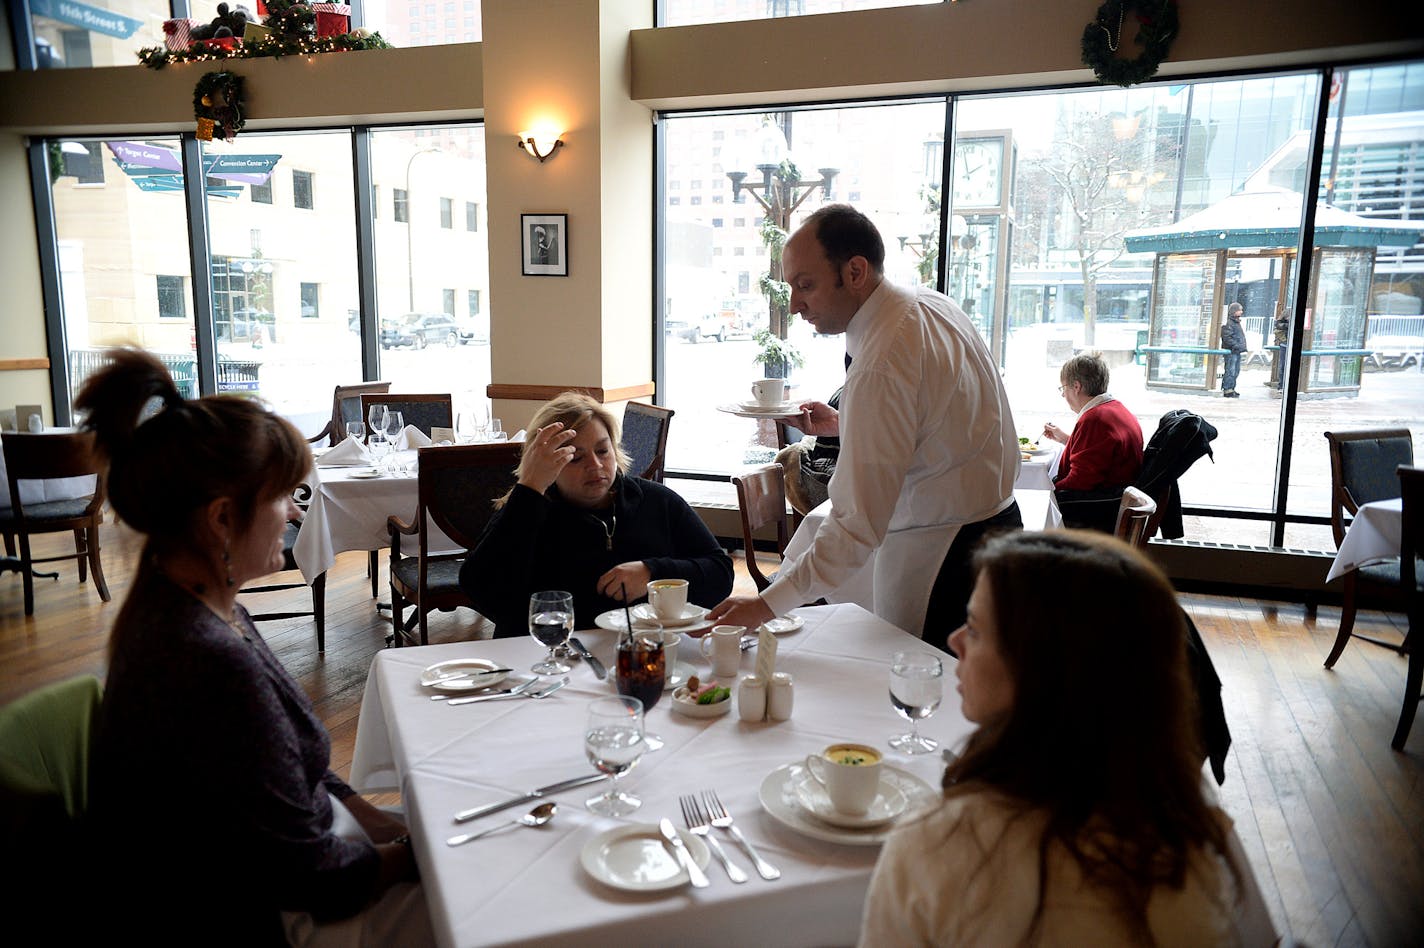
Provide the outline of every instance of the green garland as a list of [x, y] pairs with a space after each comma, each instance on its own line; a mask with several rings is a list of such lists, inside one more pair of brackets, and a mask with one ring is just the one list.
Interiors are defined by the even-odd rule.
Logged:
[[295, 55], [310, 55], [334, 52], [392, 48], [377, 32], [367, 34], [350, 33], [318, 38], [271, 35], [260, 39], [239, 41], [232, 50], [197, 42], [186, 50], [171, 50], [163, 46], [143, 48], [136, 53], [141, 63], [151, 68], [160, 69], [169, 64], [255, 58], [276, 58]]
[[194, 111], [201, 127], [205, 122], [210, 123], [213, 129], [220, 130], [223, 138], [230, 142], [245, 125], [243, 93], [244, 78], [232, 72], [207, 72], [194, 87]]
[[[1091, 67], [1100, 81], [1127, 87], [1147, 80], [1156, 73], [1178, 31], [1179, 23], [1176, 0], [1107, 0], [1098, 10], [1094, 21], [1085, 28], [1082, 38], [1082, 62]], [[1130, 10], [1141, 25], [1135, 40], [1144, 50], [1134, 59], [1122, 59], [1115, 56], [1123, 37], [1125, 14]]]

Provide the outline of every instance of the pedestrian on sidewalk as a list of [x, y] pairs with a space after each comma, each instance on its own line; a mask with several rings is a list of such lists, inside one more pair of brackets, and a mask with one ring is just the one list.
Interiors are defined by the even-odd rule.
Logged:
[[1240, 370], [1242, 355], [1247, 349], [1246, 335], [1241, 324], [1243, 308], [1239, 302], [1232, 302], [1228, 308], [1227, 317], [1221, 328], [1220, 339], [1221, 348], [1227, 349], [1228, 353], [1225, 357], [1222, 385], [1223, 398], [1238, 398], [1239, 394], [1236, 390], [1236, 381]]

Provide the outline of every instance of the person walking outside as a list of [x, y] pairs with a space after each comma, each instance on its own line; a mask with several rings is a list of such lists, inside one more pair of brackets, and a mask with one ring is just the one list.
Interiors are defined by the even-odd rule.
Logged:
[[1232, 302], [1228, 308], [1227, 317], [1221, 328], [1220, 339], [1221, 348], [1227, 349], [1228, 353], [1225, 357], [1222, 384], [1223, 398], [1238, 398], [1239, 394], [1236, 390], [1236, 383], [1241, 365], [1242, 355], [1247, 349], [1246, 335], [1241, 323], [1243, 308], [1239, 302]]

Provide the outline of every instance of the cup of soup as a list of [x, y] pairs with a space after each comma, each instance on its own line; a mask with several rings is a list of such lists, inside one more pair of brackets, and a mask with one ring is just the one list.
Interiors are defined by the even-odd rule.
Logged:
[[647, 593], [650, 606], [659, 619], [665, 621], [674, 621], [682, 619], [686, 608], [689, 583], [683, 579], [661, 579], [650, 582], [647, 587]]
[[808, 773], [825, 789], [833, 807], [839, 812], [851, 816], [861, 816], [867, 813], [879, 793], [883, 756], [878, 750], [867, 745], [854, 743], [837, 743], [807, 757], [805, 763]]

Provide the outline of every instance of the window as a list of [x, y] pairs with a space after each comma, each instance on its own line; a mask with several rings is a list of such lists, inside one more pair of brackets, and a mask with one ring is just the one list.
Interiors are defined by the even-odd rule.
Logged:
[[448, 315], [453, 317], [455, 315], [456, 303], [456, 289], [442, 289], [442, 307], [444, 312]]
[[97, 142], [82, 143], [71, 141], [66, 141], [57, 145], [62, 156], [62, 169], [61, 176], [73, 177], [78, 184], [103, 184], [105, 179], [104, 174], [102, 144]]
[[270, 175], [265, 181], [260, 184], [253, 184], [249, 186], [250, 198], [253, 203], [257, 203], [270, 205], [273, 204], [273, 194]]
[[442, 197], [440, 199], [440, 225], [442, 229], [453, 229], [453, 199]]
[[397, 222], [409, 223], [408, 208], [408, 198], [407, 191], [399, 188], [393, 188], [393, 219]]
[[472, 317], [479, 316], [481, 309], [481, 294], [480, 290], [467, 290], [468, 315]]
[[319, 318], [319, 284], [303, 282], [300, 285], [300, 314], [302, 318]]
[[186, 317], [185, 291], [184, 287], [185, 281], [183, 276], [174, 276], [158, 275], [157, 280], [158, 316], [162, 318], [182, 319]]
[[470, 232], [475, 232], [479, 231], [478, 218], [479, 204], [472, 202], [466, 202], [465, 206], [466, 214], [466, 230]]
[[295, 207], [303, 209], [314, 209], [313, 190], [313, 176], [312, 172], [293, 170], [293, 202]]

